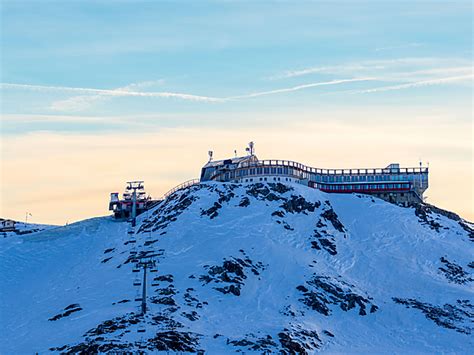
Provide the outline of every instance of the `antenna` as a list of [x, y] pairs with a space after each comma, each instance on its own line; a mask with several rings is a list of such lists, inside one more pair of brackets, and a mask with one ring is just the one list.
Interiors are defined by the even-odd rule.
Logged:
[[234, 150], [234, 154], [236, 158], [237, 156], [237, 150]]
[[246, 148], [246, 151], [249, 152], [250, 155], [253, 156], [255, 151], [254, 148], [255, 145], [253, 141], [252, 141], [248, 143], [248, 148]]
[[211, 162], [213, 158], [213, 151], [211, 150], [209, 151], [208, 152], [209, 158], [209, 162]]

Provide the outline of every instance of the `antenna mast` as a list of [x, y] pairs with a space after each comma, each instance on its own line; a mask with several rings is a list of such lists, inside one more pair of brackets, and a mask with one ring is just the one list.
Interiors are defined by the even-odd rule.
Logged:
[[255, 147], [255, 143], [252, 141], [248, 143], [248, 148], [247, 146], [246, 151], [250, 154], [248, 155], [253, 156], [255, 152], [254, 145]]

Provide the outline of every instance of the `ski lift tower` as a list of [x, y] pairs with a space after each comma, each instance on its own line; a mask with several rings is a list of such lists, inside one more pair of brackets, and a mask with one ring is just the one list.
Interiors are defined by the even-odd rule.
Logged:
[[[136, 263], [136, 269], [143, 269], [142, 295], [141, 300], [141, 314], [145, 316], [147, 308], [146, 305], [146, 300], [147, 296], [146, 292], [147, 280], [147, 269], [149, 269], [151, 273], [152, 272], [157, 272], [155, 259], [151, 258], [148, 258], [140, 260]], [[135, 285], [139, 286], [140, 284], [138, 283]]]
[[143, 186], [144, 181], [131, 181], [127, 182], [127, 188], [126, 186], [127, 191], [132, 191], [132, 203], [131, 220], [132, 226], [135, 226], [136, 222], [136, 217], [137, 197], [137, 191], [140, 192], [138, 193], [143, 192], [144, 188], [144, 184]]

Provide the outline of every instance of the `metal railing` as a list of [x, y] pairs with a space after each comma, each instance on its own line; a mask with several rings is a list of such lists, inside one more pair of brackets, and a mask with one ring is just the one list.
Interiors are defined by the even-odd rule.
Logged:
[[[310, 181], [330, 183], [344, 183], [342, 176], [357, 176], [366, 177], [379, 175], [392, 176], [412, 175], [412, 179], [407, 177], [402, 180], [415, 180], [413, 175], [424, 174], [428, 174], [428, 168], [421, 167], [417, 168], [393, 168], [371, 169], [325, 169], [313, 168], [296, 162], [284, 160], [260, 160], [262, 161], [248, 162], [241, 163], [236, 169], [225, 169], [216, 171], [211, 175], [210, 180], [217, 181], [229, 181], [235, 179], [252, 177], [264, 175], [272, 175], [285, 176], [300, 179], [306, 179]], [[347, 181], [347, 183], [361, 183], [376, 182], [380, 181], [372, 178], [373, 180], [367, 180]], [[420, 187], [425, 189], [429, 186], [427, 181], [425, 182], [420, 182]], [[325, 177], [332, 176], [331, 181], [326, 181]], [[336, 181], [334, 176], [339, 176], [341, 181]], [[380, 182], [385, 181], [390, 181], [393, 179], [381, 179]], [[273, 171], [267, 171], [271, 168]]]
[[380, 174], [411, 174], [428, 173], [428, 167], [401, 168], [381, 168], [371, 169], [367, 168], [349, 169], [326, 169], [310, 167], [293, 161], [283, 160], [261, 160], [253, 162], [244, 162], [239, 165], [239, 168], [260, 167], [290, 167], [298, 169], [308, 173], [327, 175], [357, 175]]
[[198, 179], [192, 179], [187, 181], [186, 181], [176, 186], [168, 191], [162, 196], [161, 200], [165, 200], [166, 199], [172, 194], [175, 192], [200, 183], [200, 180]]

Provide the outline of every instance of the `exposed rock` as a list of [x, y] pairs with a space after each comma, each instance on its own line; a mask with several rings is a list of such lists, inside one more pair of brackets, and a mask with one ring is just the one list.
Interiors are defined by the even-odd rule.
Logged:
[[299, 300], [312, 309], [322, 314], [327, 316], [331, 314], [330, 305], [337, 305], [344, 311], [348, 311], [359, 306], [359, 315], [365, 316], [367, 312], [366, 310], [367, 306], [371, 306], [371, 313], [375, 312], [377, 309], [369, 299], [371, 297], [364, 297], [354, 291], [355, 287], [337, 278], [332, 278], [325, 276], [314, 276], [311, 280], [307, 282], [308, 287], [301, 285], [296, 288], [305, 296]]
[[463, 270], [461, 266], [453, 262], [451, 262], [444, 257], [441, 257], [440, 260], [444, 265], [443, 267], [439, 267], [439, 269], [449, 281], [455, 283], [460, 284], [464, 284], [470, 282], [474, 280], [471, 275], [467, 272]]
[[167, 275], [162, 275], [158, 276], [153, 279], [154, 281], [163, 282], [173, 282], [173, 275], [169, 274], [165, 274]]
[[302, 213], [306, 214], [309, 212], [313, 212], [320, 207], [320, 202], [313, 203], [306, 201], [304, 197], [292, 195], [290, 199], [286, 200], [280, 207], [288, 213]]
[[247, 197], [243, 197], [238, 206], [241, 207], [246, 207], [250, 205], [250, 199]]
[[308, 351], [314, 352], [313, 351], [320, 348], [322, 342], [318, 335], [316, 331], [312, 330], [303, 329], [300, 325], [290, 330], [285, 328], [283, 331], [278, 334], [279, 339], [282, 349], [283, 353], [296, 354], [308, 354]]
[[254, 275], [260, 275], [259, 271], [264, 269], [263, 263], [259, 262], [255, 263], [247, 257], [245, 259], [237, 258], [232, 258], [229, 260], [224, 260], [222, 266], [217, 265], [215, 266], [204, 266], [208, 270], [208, 274], [199, 276], [199, 280], [205, 284], [212, 282], [215, 283], [224, 283], [229, 284], [222, 287], [215, 287], [216, 290], [225, 294], [230, 293], [236, 296], [240, 296], [241, 286], [247, 277], [244, 270], [249, 268]]
[[56, 315], [48, 319], [50, 321], [56, 321], [62, 318], [66, 317], [75, 312], [81, 311], [82, 309], [79, 304], [72, 304], [64, 308], [64, 312]]
[[258, 338], [253, 334], [246, 334], [245, 338], [237, 340], [231, 340], [227, 339], [227, 344], [231, 344], [236, 347], [241, 347], [245, 348], [250, 351], [258, 351], [262, 353], [270, 353], [274, 351], [277, 345], [273, 339], [272, 336], [268, 335], [266, 337], [262, 337]]
[[408, 308], [414, 308], [420, 310], [425, 316], [427, 318], [435, 322], [437, 325], [445, 328], [454, 330], [461, 333], [470, 334], [474, 328], [472, 325], [474, 322], [474, 305], [471, 304], [469, 300], [457, 300], [455, 305], [445, 304], [441, 306], [438, 306], [412, 299], [405, 299], [393, 297], [395, 303], [404, 305]]
[[328, 221], [330, 221], [335, 229], [340, 232], [343, 233], [345, 232], [345, 229], [343, 225], [339, 220], [337, 215], [334, 210], [331, 208], [326, 210], [321, 214], [321, 218], [322, 217]]
[[188, 332], [180, 332], [173, 330], [169, 330], [171, 331], [158, 332], [155, 337], [147, 340], [147, 344], [149, 344], [153, 350], [164, 351], [187, 352], [198, 352], [199, 339], [200, 335], [194, 333]]

